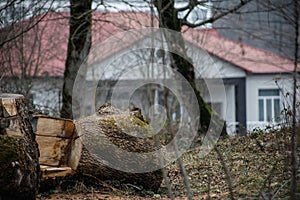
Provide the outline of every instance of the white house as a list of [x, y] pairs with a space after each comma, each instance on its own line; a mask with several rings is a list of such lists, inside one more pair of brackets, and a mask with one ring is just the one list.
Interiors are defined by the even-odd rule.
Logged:
[[[188, 51], [188, 55], [192, 58], [199, 83], [199, 87], [204, 99], [212, 105], [215, 109], [227, 122], [229, 132], [240, 131], [244, 129], [251, 130], [256, 127], [264, 127], [268, 125], [275, 125], [282, 122], [283, 117], [281, 112], [284, 108], [288, 108], [290, 103], [288, 94], [292, 94], [292, 80], [293, 62], [272, 53], [223, 38], [218, 33], [216, 29], [185, 29], [183, 33]], [[93, 49], [98, 55], [94, 64], [100, 63], [107, 67], [105, 71], [88, 70], [88, 80], [96, 77], [99, 84], [96, 102], [96, 106], [110, 99], [111, 92], [109, 88], [114, 88], [117, 81], [122, 82], [123, 90], [142, 84], [145, 79], [151, 78], [151, 73], [157, 73], [157, 77], [163, 77], [165, 72], [159, 70], [149, 65], [146, 70], [133, 71], [127, 68], [128, 73], [124, 77], [124, 67], [137, 65], [150, 64], [149, 59], [154, 56], [157, 63], [166, 64], [161, 54], [166, 47], [158, 48], [158, 43], [153, 50], [146, 48], [140, 48], [153, 44], [151, 33], [146, 31], [144, 35], [136, 35], [136, 37], [117, 37], [125, 30], [135, 30], [151, 26], [151, 19], [148, 14], [132, 12], [123, 12], [119, 13], [95, 13], [93, 17], [96, 21], [93, 25]], [[68, 29], [68, 19], [60, 17], [68, 14], [65, 13], [50, 13], [43, 20], [38, 30], [43, 30], [41, 37], [41, 49], [47, 49], [47, 53], [41, 52], [43, 62], [39, 62], [39, 69], [35, 76], [38, 81], [44, 82], [45, 73], [48, 81], [60, 82], [63, 74], [66, 52]], [[36, 84], [31, 91], [34, 97], [34, 103], [41, 105], [45, 102], [50, 102], [53, 98], [57, 99], [57, 93], [40, 93], [40, 85]], [[147, 94], [155, 101], [159, 101], [158, 95], [162, 95], [160, 88], [152, 85], [150, 90], [142, 87], [137, 89], [139, 98], [143, 97], [143, 105], [148, 98]], [[16, 59], [15, 54], [8, 55], [1, 52], [2, 61]], [[49, 38], [59, 38], [58, 40], [51, 40], [51, 44], [56, 47], [49, 51], [45, 42]], [[104, 43], [113, 35], [120, 39], [112, 47], [112, 43]], [[207, 88], [202, 90], [203, 79], [209, 85], [213, 95], [207, 93]], [[12, 70], [8, 70], [0, 76], [10, 77], [17, 74], [10, 74]], [[33, 34], [29, 31], [25, 37], [28, 41]], [[128, 98], [129, 93], [123, 92], [124, 99]], [[2, 92], [9, 91], [9, 88], [1, 88]], [[157, 26], [156, 17], [153, 25]], [[55, 92], [61, 88], [54, 87]], [[49, 103], [48, 107], [56, 106]], [[60, 20], [53, 20], [58, 16]], [[90, 60], [94, 56], [92, 51]], [[99, 43], [103, 46], [97, 48]], [[221, 95], [224, 90], [226, 95]], [[148, 101], [149, 105], [154, 102]], [[164, 77], [168, 78], [169, 74]]]
[[[211, 29], [206, 31], [196, 30], [191, 30], [187, 37], [192, 43], [197, 45], [204, 49], [212, 55], [217, 62], [223, 61], [222, 66], [224, 71], [223, 76], [224, 83], [234, 86], [234, 95], [230, 97], [235, 100], [235, 106], [229, 106], [233, 101], [228, 101], [227, 117], [223, 115], [227, 120], [228, 124], [238, 124], [243, 127], [247, 127], [247, 130], [252, 130], [257, 127], [264, 128], [267, 126], [273, 126], [280, 125], [286, 117], [282, 111], [286, 109], [291, 109], [291, 98], [293, 93], [292, 86], [292, 72], [294, 69], [294, 65], [292, 61], [279, 56], [275, 54], [221, 37], [216, 30]], [[299, 63], [296, 71], [300, 70]], [[235, 112], [235, 115], [230, 115], [230, 113]], [[229, 92], [225, 93], [230, 96]]]

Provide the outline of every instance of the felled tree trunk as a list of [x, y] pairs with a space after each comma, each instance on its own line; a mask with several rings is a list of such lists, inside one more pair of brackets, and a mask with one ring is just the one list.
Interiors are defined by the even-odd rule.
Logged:
[[[109, 105], [105, 105], [100, 108], [98, 113], [94, 115], [80, 119], [74, 122], [70, 120], [40, 116], [35, 117], [35, 125], [37, 140], [41, 152], [40, 163], [43, 175], [42, 186], [43, 190], [58, 184], [57, 180], [77, 178], [81, 176], [89, 177], [93, 177], [100, 180], [108, 180], [117, 181], [121, 183], [128, 183], [149, 190], [155, 191], [159, 188], [162, 181], [162, 174], [160, 168], [159, 161], [146, 154], [155, 151], [158, 147], [155, 146], [153, 140], [140, 137], [153, 132], [152, 128], [144, 121], [141, 113], [133, 113], [123, 112]], [[137, 153], [133, 156], [128, 156], [127, 152]], [[145, 154], [146, 156], [139, 156]], [[135, 134], [134, 136], [129, 134]]]
[[38, 161], [39, 153], [38, 146], [36, 142], [32, 127], [31, 126], [28, 111], [24, 103], [24, 98], [22, 95], [10, 94], [0, 94], [0, 200], [9, 199], [35, 199], [38, 190], [40, 174]]
[[126, 183], [130, 183], [148, 190], [156, 191], [159, 188], [163, 178], [159, 163], [160, 161], [148, 155], [158, 149], [153, 140], [146, 136], [151, 133], [152, 129], [144, 120], [142, 116], [139, 112], [135, 113], [129, 113], [123, 112], [109, 105], [104, 105], [99, 109], [98, 113], [92, 116], [86, 117], [75, 122], [78, 133], [78, 135], [82, 137], [84, 145], [81, 158], [78, 167], [77, 172], [92, 175], [102, 180], [117, 180]]

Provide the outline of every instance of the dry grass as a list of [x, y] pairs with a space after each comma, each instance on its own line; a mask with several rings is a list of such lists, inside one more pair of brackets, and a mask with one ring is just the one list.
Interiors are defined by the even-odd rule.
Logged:
[[[258, 131], [244, 137], [230, 138], [220, 140], [217, 145], [229, 171], [235, 199], [288, 199], [290, 172], [290, 163], [289, 134], [288, 130], [282, 130], [279, 132], [275, 131], [267, 132]], [[196, 148], [185, 153], [182, 158], [186, 168], [190, 181], [191, 188], [195, 199], [229, 199], [230, 195], [224, 169], [221, 164], [219, 155], [213, 150], [204, 158], [199, 157], [200, 148]], [[80, 189], [76, 188], [68, 191], [57, 191], [53, 194], [45, 196], [41, 195], [38, 199], [167, 199], [166, 189], [163, 182], [160, 190], [157, 195], [150, 191], [143, 191], [139, 188], [132, 185], [125, 185], [121, 186], [122, 192], [116, 192], [112, 190], [103, 192], [99, 188], [95, 189], [84, 187]], [[176, 199], [186, 199], [186, 191], [180, 171], [175, 162], [167, 167], [172, 189]]]

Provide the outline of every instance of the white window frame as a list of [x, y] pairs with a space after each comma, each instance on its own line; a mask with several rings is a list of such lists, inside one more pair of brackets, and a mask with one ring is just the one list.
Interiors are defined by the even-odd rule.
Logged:
[[[266, 88], [264, 89], [258, 89], [258, 121], [262, 122], [275, 123], [277, 122], [276, 119], [277, 116], [275, 116], [275, 109], [274, 104], [275, 100], [279, 100], [279, 110], [281, 110], [281, 100], [280, 93], [279, 89], [275, 88]], [[269, 90], [276, 90], [278, 91], [278, 95], [268, 96], [259, 96], [259, 91], [264, 91]], [[271, 100], [271, 121], [268, 121], [267, 118], [267, 100]], [[263, 100], [263, 110], [264, 108], [263, 115], [263, 120], [260, 120], [259, 114], [260, 116], [260, 112], [259, 101], [262, 100]]]

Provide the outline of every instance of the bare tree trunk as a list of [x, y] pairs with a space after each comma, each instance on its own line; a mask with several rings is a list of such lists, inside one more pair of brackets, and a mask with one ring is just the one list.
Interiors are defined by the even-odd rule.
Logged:
[[[220, 118], [216, 112], [212, 110], [210, 106], [203, 100], [197, 87], [195, 81], [195, 74], [194, 67], [192, 63], [192, 59], [187, 56], [187, 54], [183, 37], [178, 34], [176, 38], [172, 38], [172, 34], [167, 34], [169, 35], [165, 35], [167, 42], [168, 47], [170, 50], [171, 63], [171, 67], [180, 73], [190, 84], [193, 89], [196, 96], [199, 104], [200, 114], [200, 119], [201, 131], [206, 132], [208, 129], [211, 122], [213, 127], [224, 127], [221, 134], [226, 135], [226, 127], [224, 121]], [[159, 27], [169, 29], [174, 31], [181, 32], [181, 22], [178, 17], [178, 13], [174, 6], [175, 0], [163, 1], [158, 0], [154, 2], [159, 14]], [[182, 57], [181, 54], [185, 54], [185, 58]], [[183, 94], [183, 96], [189, 96], [184, 94]], [[185, 92], [184, 90], [181, 92]], [[215, 117], [211, 116], [215, 115]]]
[[295, 41], [294, 58], [294, 62], [293, 83], [293, 109], [292, 124], [291, 145], [291, 164], [292, 168], [291, 183], [291, 191], [290, 189], [291, 194], [290, 195], [291, 199], [297, 199], [297, 194], [296, 196], [297, 190], [297, 172], [298, 168], [297, 159], [297, 143], [295, 139], [296, 139], [296, 129], [297, 123], [296, 119], [297, 113], [296, 114], [297, 94], [297, 76], [298, 52], [298, 48], [299, 28], [299, 5], [298, 1], [294, 1], [294, 14], [295, 32], [295, 36], [294, 43]]
[[71, 12], [69, 23], [70, 21], [70, 28], [68, 46], [66, 65], [64, 76], [64, 81], [62, 98], [62, 102], [61, 117], [71, 119], [73, 118], [72, 109], [72, 95], [74, 82], [78, 71], [80, 67], [84, 62], [89, 52], [91, 45], [91, 32], [92, 12], [91, 8], [92, 2], [91, 0], [87, 0], [83, 1], [79, 0], [70, 0], [70, 5]]
[[38, 162], [39, 152], [34, 133], [30, 123], [30, 120], [27, 109], [24, 102], [24, 98], [22, 95], [8, 94], [1, 94], [0, 97], [0, 170], [0, 200], [9, 199], [35, 199], [38, 190], [40, 175], [40, 170]]

